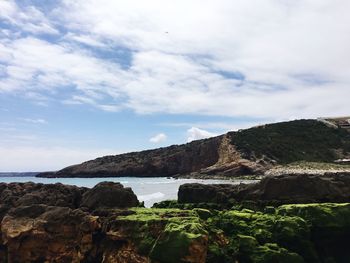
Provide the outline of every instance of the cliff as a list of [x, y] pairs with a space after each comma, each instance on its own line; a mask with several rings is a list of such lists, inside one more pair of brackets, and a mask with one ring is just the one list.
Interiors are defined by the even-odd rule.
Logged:
[[327, 162], [332, 162], [337, 159], [345, 158], [350, 156], [350, 133], [343, 129], [326, 126], [324, 123], [314, 120], [297, 120], [260, 126], [207, 139], [195, 141], [190, 143], [151, 150], [102, 157], [76, 165], [73, 165], [56, 172], [40, 173], [38, 177], [104, 177], [137, 176], [143, 177], [152, 176], [170, 176], [189, 175], [193, 176], [208, 175], [234, 176], [252, 174], [260, 174], [277, 164], [284, 164], [302, 160], [306, 161]]

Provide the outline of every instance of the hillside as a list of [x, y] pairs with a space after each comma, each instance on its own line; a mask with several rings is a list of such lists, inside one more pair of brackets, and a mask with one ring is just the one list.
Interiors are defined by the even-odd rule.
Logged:
[[233, 176], [251, 174], [260, 174], [277, 164], [285, 164], [298, 161], [331, 162], [340, 158], [350, 158], [350, 133], [343, 129], [330, 127], [321, 122], [314, 120], [297, 120], [265, 125], [235, 132], [230, 132], [226, 134], [208, 139], [195, 141], [190, 143], [151, 150], [103, 157], [68, 167], [56, 172], [40, 173], [38, 177], [102, 177], [135, 176], [149, 177], [154, 176], [169, 176], [190, 175], [194, 176], [209, 175]]

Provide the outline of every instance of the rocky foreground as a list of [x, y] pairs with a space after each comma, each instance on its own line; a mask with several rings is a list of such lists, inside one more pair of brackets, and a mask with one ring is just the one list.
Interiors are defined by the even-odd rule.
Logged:
[[350, 133], [346, 130], [336, 126], [328, 126], [320, 121], [312, 120], [296, 120], [298, 121], [285, 122], [265, 125], [235, 132], [230, 132], [226, 134], [208, 139], [195, 141], [187, 144], [171, 146], [152, 150], [102, 157], [79, 164], [70, 166], [56, 172], [39, 173], [38, 177], [109, 177], [132, 176], [144, 177], [165, 176], [182, 176], [201, 177], [206, 175], [208, 179], [213, 176], [230, 177], [245, 175], [261, 174], [278, 164], [285, 164], [300, 161], [333, 163], [336, 159], [350, 158]]
[[349, 262], [350, 254], [348, 243], [350, 232], [350, 178], [342, 173], [323, 177], [309, 175], [268, 177], [253, 185], [209, 185], [187, 184], [179, 188], [179, 201], [165, 201], [157, 204], [155, 208], [143, 208], [130, 188], [125, 188], [117, 183], [101, 183], [91, 189], [59, 184], [46, 184], [23, 183], [0, 184], [0, 217], [1, 221], [0, 262], [110, 262], [127, 263], [154, 262], [163, 263], [190, 262], [194, 263], [217, 262]]

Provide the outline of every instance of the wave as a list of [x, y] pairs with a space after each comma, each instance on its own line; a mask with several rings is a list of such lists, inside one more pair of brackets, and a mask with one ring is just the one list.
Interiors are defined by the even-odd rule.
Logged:
[[139, 195], [138, 197], [139, 201], [148, 201], [154, 199], [159, 199], [164, 197], [165, 195], [166, 194], [159, 192], [155, 192], [157, 193], [154, 193], [146, 195]]

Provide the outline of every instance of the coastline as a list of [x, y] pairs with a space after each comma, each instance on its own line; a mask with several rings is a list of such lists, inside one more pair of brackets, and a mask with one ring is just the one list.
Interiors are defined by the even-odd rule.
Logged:
[[12, 183], [8, 184], [0, 183], [1, 223], [0, 258], [6, 258], [8, 262], [36, 262], [43, 260], [50, 262], [99, 262], [146, 263], [150, 262], [171, 263], [180, 263], [252, 262], [256, 263], [277, 262], [324, 262], [318, 259], [326, 258], [333, 262], [341, 262], [350, 257], [350, 252], [345, 244], [350, 232], [350, 177], [339, 173], [334, 176], [322, 177], [315, 175], [290, 175], [265, 177], [258, 183], [234, 185], [225, 184], [209, 185], [195, 183], [181, 185], [177, 200], [164, 201], [151, 208], [144, 208], [130, 187], [123, 187], [120, 183], [102, 182], [92, 188], [71, 186], [60, 184]]

